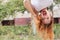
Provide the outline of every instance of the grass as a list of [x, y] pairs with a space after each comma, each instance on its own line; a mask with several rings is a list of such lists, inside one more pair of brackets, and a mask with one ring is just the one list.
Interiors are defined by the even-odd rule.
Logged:
[[[32, 33], [31, 27], [27, 26], [0, 26], [0, 40], [41, 40], [36, 34], [35, 37]], [[56, 24], [55, 23], [54, 28], [55, 40], [60, 39], [60, 24]]]
[[55, 39], [60, 39], [60, 24], [55, 24], [54, 27]]

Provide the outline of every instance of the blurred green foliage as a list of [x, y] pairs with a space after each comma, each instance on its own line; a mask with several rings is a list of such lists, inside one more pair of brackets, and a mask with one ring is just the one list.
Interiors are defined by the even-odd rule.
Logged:
[[60, 0], [54, 0], [54, 2], [58, 4], [59, 2], [60, 4]]
[[[23, 6], [23, 0], [8, 0], [8, 2], [5, 3], [3, 3], [3, 0], [0, 0], [0, 20], [2, 20], [4, 17], [6, 17], [6, 15], [14, 15], [14, 13], [15, 11], [21, 11], [21, 12], [24, 12], [25, 10], [24, 6]], [[3, 4], [2, 3], [3, 3]]]
[[12, 33], [16, 35], [22, 35], [23, 34], [28, 35], [30, 32], [30, 27], [28, 26], [0, 26], [0, 35], [6, 35]]
[[[40, 39], [37, 35], [33, 35], [32, 30], [30, 26], [0, 26], [0, 40], [40, 40]], [[54, 28], [53, 26], [54, 30], [55, 40], [60, 39], [60, 24], [54, 24]]]

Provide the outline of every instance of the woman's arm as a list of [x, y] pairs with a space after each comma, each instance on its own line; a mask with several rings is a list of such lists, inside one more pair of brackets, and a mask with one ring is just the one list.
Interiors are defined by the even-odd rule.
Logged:
[[23, 5], [24, 3], [24, 6], [28, 11], [32, 13], [32, 15], [37, 17], [38, 16], [38, 12], [33, 8], [30, 2], [30, 0], [24, 0]]

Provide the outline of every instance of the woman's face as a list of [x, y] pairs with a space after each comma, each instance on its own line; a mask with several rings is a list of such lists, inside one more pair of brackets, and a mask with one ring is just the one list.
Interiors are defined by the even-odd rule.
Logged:
[[51, 14], [46, 10], [48, 9], [43, 9], [42, 11], [41, 9], [41, 14], [42, 22], [45, 24], [49, 24], [51, 21]]

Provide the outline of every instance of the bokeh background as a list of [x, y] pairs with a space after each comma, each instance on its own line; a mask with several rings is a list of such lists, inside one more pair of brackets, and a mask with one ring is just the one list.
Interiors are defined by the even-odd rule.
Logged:
[[[0, 0], [0, 40], [41, 40], [35, 33], [34, 31], [33, 33], [33, 29], [31, 25], [31, 16], [30, 12], [29, 12], [24, 8], [23, 4], [23, 0]], [[55, 38], [53, 39], [58, 40], [60, 40], [60, 0], [54, 0], [53, 5], [48, 9], [51, 9], [52, 14], [53, 12], [54, 23], [54, 27], [53, 27]]]

